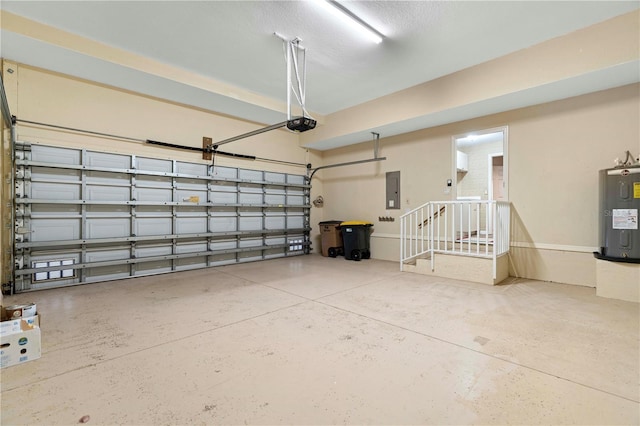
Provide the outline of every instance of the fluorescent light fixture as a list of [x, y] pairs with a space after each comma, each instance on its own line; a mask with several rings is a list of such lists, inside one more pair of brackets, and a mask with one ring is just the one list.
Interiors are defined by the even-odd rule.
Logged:
[[355, 32], [365, 37], [369, 40], [377, 44], [381, 43], [384, 37], [385, 36], [335, 0], [316, 0], [315, 2], [325, 9], [340, 21], [343, 22], [351, 28]]

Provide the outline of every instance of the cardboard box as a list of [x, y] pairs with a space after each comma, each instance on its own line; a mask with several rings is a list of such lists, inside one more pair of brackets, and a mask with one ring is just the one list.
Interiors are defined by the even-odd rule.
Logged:
[[319, 223], [321, 236], [321, 254], [326, 257], [329, 256], [329, 249], [332, 248], [339, 249], [343, 247], [343, 243], [341, 234], [340, 229], [340, 225], [341, 221], [325, 221]]
[[9, 334], [18, 333], [31, 330], [35, 328], [39, 328], [40, 324], [40, 320], [39, 315], [35, 315], [35, 316], [6, 321], [0, 322], [0, 336], [4, 337], [4, 336]]
[[19, 364], [40, 358], [41, 354], [41, 331], [39, 325], [39, 316], [35, 316], [11, 321], [7, 321], [0, 323], [0, 368], [3, 368]]

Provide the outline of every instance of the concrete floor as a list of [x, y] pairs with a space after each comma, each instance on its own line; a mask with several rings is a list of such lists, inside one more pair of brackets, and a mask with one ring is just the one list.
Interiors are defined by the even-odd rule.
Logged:
[[22, 294], [5, 298], [5, 304], [35, 301], [42, 316], [42, 359], [2, 370], [2, 424], [75, 424], [84, 415], [90, 416], [89, 424], [636, 424], [640, 421], [639, 352], [639, 304], [599, 298], [591, 288], [522, 280], [494, 287], [400, 272], [397, 263], [371, 260], [355, 262], [313, 255]]

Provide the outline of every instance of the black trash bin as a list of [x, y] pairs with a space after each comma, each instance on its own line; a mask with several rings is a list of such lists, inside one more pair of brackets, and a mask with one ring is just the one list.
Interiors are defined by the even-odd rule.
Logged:
[[348, 221], [340, 223], [340, 227], [342, 232], [344, 252], [345, 259], [359, 261], [362, 259], [369, 259], [371, 255], [370, 250], [370, 229], [373, 225], [372, 223], [360, 221]]

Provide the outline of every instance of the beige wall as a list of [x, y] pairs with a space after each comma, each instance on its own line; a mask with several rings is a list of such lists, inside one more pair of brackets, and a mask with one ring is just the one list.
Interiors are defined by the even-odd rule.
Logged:
[[[451, 137], [458, 134], [508, 125], [509, 199], [512, 203], [512, 257], [511, 275], [590, 286], [596, 283], [595, 260], [590, 252], [598, 247], [598, 170], [612, 166], [614, 158], [622, 156], [628, 149], [636, 156], [640, 150], [640, 85], [635, 84], [596, 93], [387, 138], [381, 139], [381, 155], [388, 157], [386, 161], [338, 169], [326, 169], [321, 177], [324, 184], [325, 217], [368, 220], [376, 224], [372, 240], [372, 257], [392, 260], [399, 260], [398, 244], [399, 222], [378, 222], [378, 216], [390, 215], [398, 218], [401, 213], [431, 200], [452, 199], [446, 192], [446, 180], [452, 178]], [[384, 209], [385, 188], [384, 179], [386, 171], [401, 170], [402, 211]], [[372, 144], [365, 144], [324, 152], [324, 162], [331, 163], [372, 157]]]
[[[508, 125], [509, 198], [513, 205], [511, 275], [591, 286], [596, 284], [595, 262], [590, 252], [598, 246], [597, 171], [612, 165], [612, 160], [630, 150], [636, 155], [640, 149], [640, 86], [636, 84], [569, 99], [391, 137], [381, 139], [380, 155], [388, 157], [386, 161], [325, 170], [313, 178], [312, 199], [319, 195], [325, 198], [324, 208], [312, 208], [313, 242], [318, 249], [317, 222], [329, 219], [359, 219], [373, 222], [372, 253], [375, 258], [398, 260], [399, 213], [430, 200], [452, 199], [445, 182], [452, 177], [451, 140], [453, 135]], [[3, 74], [12, 111], [20, 118], [146, 139], [153, 139], [200, 147], [203, 135], [217, 140], [256, 129], [259, 125], [53, 73], [4, 61]], [[224, 146], [226, 151], [317, 165], [357, 160], [373, 157], [373, 142], [320, 153], [300, 149], [297, 136], [284, 131], [274, 131]], [[19, 140], [190, 161], [201, 161], [198, 154], [147, 146], [141, 143], [95, 137], [22, 125], [18, 132]], [[386, 210], [385, 205], [385, 172], [401, 171], [401, 210]], [[256, 163], [220, 157], [218, 164], [303, 174], [304, 169], [265, 163]], [[378, 216], [395, 216], [396, 222], [378, 222]], [[7, 232], [3, 232], [3, 254], [7, 248]], [[5, 71], [8, 65], [16, 70], [11, 75]]]

